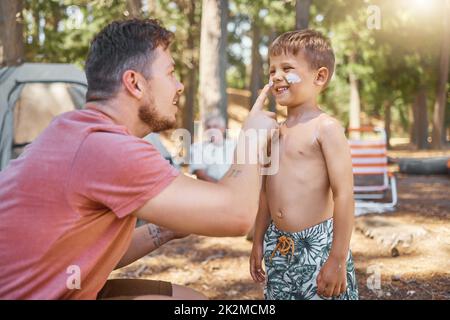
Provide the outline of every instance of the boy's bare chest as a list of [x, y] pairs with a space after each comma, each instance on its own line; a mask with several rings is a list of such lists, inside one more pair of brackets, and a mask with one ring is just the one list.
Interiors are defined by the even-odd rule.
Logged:
[[280, 129], [279, 146], [280, 160], [313, 160], [322, 158], [320, 144], [318, 138], [318, 133], [315, 125], [307, 124], [299, 124], [292, 128], [288, 128], [283, 125]]

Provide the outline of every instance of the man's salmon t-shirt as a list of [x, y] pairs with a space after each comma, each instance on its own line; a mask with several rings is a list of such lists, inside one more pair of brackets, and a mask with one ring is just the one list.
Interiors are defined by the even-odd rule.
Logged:
[[0, 299], [94, 299], [129, 246], [137, 218], [132, 213], [170, 184], [179, 172], [169, 164], [151, 144], [130, 134], [126, 127], [116, 124], [104, 114], [94, 109], [86, 109], [66, 113], [54, 119], [47, 129], [30, 145], [18, 159], [11, 161], [8, 167], [0, 173]]

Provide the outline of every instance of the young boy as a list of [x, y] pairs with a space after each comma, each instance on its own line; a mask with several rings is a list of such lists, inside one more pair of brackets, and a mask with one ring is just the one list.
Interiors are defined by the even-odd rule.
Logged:
[[250, 271], [253, 279], [258, 282], [265, 282], [265, 274], [260, 263], [264, 259], [267, 275], [267, 280], [264, 293], [266, 299], [358, 299], [358, 292], [353, 263], [349, 247], [354, 218], [353, 180], [350, 150], [342, 127], [337, 121], [323, 112], [318, 105], [318, 96], [327, 85], [333, 73], [335, 58], [329, 40], [318, 32], [311, 30], [288, 32], [281, 35], [273, 42], [269, 50], [270, 60], [270, 80], [271, 90], [278, 104], [287, 107], [288, 119], [280, 125], [279, 150], [279, 170], [275, 175], [267, 176], [261, 193], [259, 209], [255, 224], [254, 239], [250, 262]]

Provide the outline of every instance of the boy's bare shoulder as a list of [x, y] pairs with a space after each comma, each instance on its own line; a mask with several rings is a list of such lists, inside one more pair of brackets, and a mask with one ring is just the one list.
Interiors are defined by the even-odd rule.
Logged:
[[324, 139], [340, 136], [345, 135], [345, 130], [341, 123], [336, 119], [329, 115], [325, 113], [322, 113], [318, 118], [318, 137]]

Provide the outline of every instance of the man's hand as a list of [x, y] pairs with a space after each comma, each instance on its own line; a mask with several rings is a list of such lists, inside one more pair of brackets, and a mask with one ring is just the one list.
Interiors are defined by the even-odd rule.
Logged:
[[[276, 114], [272, 112], [266, 111], [264, 109], [264, 103], [267, 97], [267, 95], [270, 89], [270, 85], [267, 85], [262, 89], [260, 94], [256, 100], [248, 116], [242, 127], [242, 131], [247, 133], [255, 130], [259, 141], [254, 141], [254, 143], [257, 142], [258, 150], [260, 154], [264, 155], [268, 144], [271, 137], [276, 134], [273, 130], [278, 130], [279, 125], [276, 121]], [[265, 135], [261, 135], [260, 133], [265, 133]]]
[[328, 298], [333, 296], [336, 297], [345, 292], [347, 287], [346, 278], [346, 259], [338, 259], [330, 255], [329, 257], [321, 269], [317, 278], [317, 294]]
[[243, 126], [243, 130], [252, 129], [264, 129], [269, 130], [278, 128], [278, 125], [276, 121], [276, 114], [268, 111], [264, 111], [264, 103], [267, 97], [267, 95], [270, 89], [269, 85], [266, 85], [262, 90], [260, 94], [256, 100]]
[[253, 243], [252, 251], [250, 257], [250, 273], [254, 281], [260, 283], [265, 281], [265, 273], [263, 269], [262, 268], [263, 250], [263, 246], [261, 244], [257, 244]]

